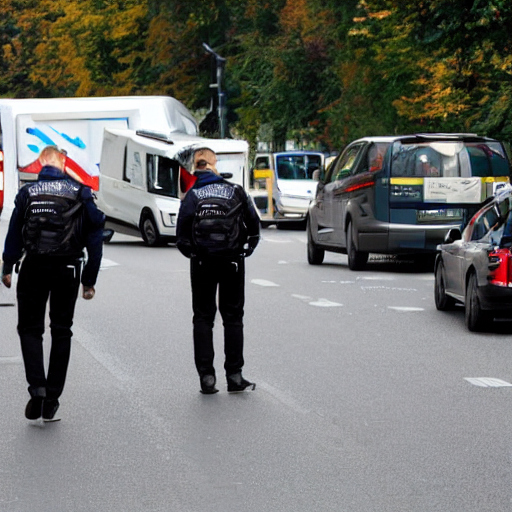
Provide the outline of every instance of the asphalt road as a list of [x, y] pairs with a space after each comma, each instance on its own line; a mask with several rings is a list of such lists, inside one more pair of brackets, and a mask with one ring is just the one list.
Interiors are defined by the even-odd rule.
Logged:
[[188, 261], [173, 247], [149, 249], [136, 239], [117, 235], [106, 247], [95, 299], [91, 301], [78, 300], [71, 363], [59, 413], [62, 421], [44, 425], [24, 419], [23, 411], [28, 397], [16, 331], [15, 295], [0, 289], [0, 400], [0, 512], [15, 512], [168, 512], [236, 511], [255, 512], [503, 512], [512, 510], [511, 448], [512, 390], [512, 326], [508, 323], [495, 324], [483, 335], [466, 331], [462, 310], [446, 313], [434, 310], [432, 273], [408, 263], [373, 258], [366, 271], [350, 272], [344, 255], [328, 254], [323, 266], [308, 266], [304, 231], [264, 229], [261, 245], [247, 263], [245, 376], [258, 384], [254, 392], [228, 395], [222, 373], [222, 331], [219, 317], [215, 334], [220, 394], [201, 396], [193, 364]]

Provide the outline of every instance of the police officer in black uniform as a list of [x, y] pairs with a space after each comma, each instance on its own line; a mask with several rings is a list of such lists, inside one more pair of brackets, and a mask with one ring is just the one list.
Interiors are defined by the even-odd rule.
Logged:
[[[63, 172], [65, 165], [65, 154], [53, 146], [47, 146], [38, 157], [43, 166], [36, 182], [24, 185], [17, 194], [3, 253], [2, 283], [7, 287], [11, 286], [13, 268], [24, 255], [17, 286], [18, 327], [30, 399], [25, 410], [25, 416], [32, 421], [41, 417], [48, 421], [54, 420], [64, 386], [70, 355], [73, 318], [80, 282], [83, 286], [83, 298], [92, 299], [95, 292], [95, 285], [102, 257], [102, 240], [105, 217], [94, 203], [91, 189], [78, 183]], [[72, 235], [68, 240], [55, 242], [56, 233], [46, 232], [34, 240], [27, 231], [28, 217], [27, 212], [31, 204], [32, 212], [36, 217], [39, 212], [49, 211], [61, 202], [76, 204], [73, 227], [68, 229]], [[43, 344], [46, 304], [48, 300], [52, 343], [47, 374], [44, 367]], [[87, 249], [87, 262], [82, 272], [83, 248]]]
[[[243, 323], [245, 292], [245, 264], [244, 257], [251, 255], [259, 240], [259, 217], [252, 200], [241, 187], [225, 180], [216, 171], [216, 154], [209, 148], [199, 148], [192, 153], [195, 182], [182, 201], [177, 221], [177, 246], [182, 253], [191, 259], [191, 279], [193, 310], [193, 332], [195, 364], [200, 378], [201, 392], [205, 394], [217, 393], [214, 363], [213, 329], [217, 306], [217, 290], [218, 292], [218, 306], [222, 317], [224, 329], [225, 370], [228, 392], [237, 392], [255, 388], [255, 384], [242, 378], [244, 336], [243, 331]], [[243, 206], [243, 222], [245, 226], [245, 237], [237, 254], [227, 257], [205, 255], [195, 243], [192, 231], [199, 198], [238, 194]]]

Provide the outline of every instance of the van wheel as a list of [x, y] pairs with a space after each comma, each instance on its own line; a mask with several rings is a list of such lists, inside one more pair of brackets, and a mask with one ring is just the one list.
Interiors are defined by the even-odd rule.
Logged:
[[350, 221], [348, 225], [346, 235], [347, 245], [348, 265], [351, 270], [360, 270], [364, 269], [368, 260], [369, 254], [370, 253], [366, 252], [358, 251], [355, 244], [354, 239], [354, 229], [353, 231], [352, 221]]
[[143, 215], [141, 222], [141, 231], [142, 237], [146, 245], [153, 247], [161, 245], [161, 239], [155, 222], [151, 214], [147, 213]]
[[319, 265], [323, 263], [325, 252], [323, 249], [318, 248], [318, 246], [314, 243], [312, 235], [310, 220], [308, 216], [307, 225], [307, 255], [308, 263], [312, 265]]
[[474, 332], [481, 332], [488, 325], [492, 318], [489, 312], [482, 310], [480, 304], [477, 293], [477, 281], [476, 276], [473, 272], [469, 278], [465, 298], [465, 322], [468, 329]]

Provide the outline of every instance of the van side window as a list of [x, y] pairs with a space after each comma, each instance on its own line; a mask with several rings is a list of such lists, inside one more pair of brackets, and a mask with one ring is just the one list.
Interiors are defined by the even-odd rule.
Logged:
[[125, 172], [123, 178], [126, 181], [137, 187], [143, 187], [142, 170], [142, 165], [140, 153], [138, 151], [128, 152], [127, 158], [127, 162], [125, 168]]
[[147, 187], [149, 192], [170, 197], [178, 197], [179, 167], [178, 162], [162, 156], [150, 154], [147, 154], [146, 158], [147, 174]]

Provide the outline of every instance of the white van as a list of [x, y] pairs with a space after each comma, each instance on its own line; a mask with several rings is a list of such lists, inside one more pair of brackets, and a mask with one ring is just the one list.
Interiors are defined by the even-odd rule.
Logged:
[[174, 98], [162, 96], [130, 96], [126, 97], [60, 98], [52, 99], [0, 99], [0, 211], [3, 220], [9, 218], [14, 206], [14, 199], [20, 185], [24, 181], [36, 179], [37, 175], [19, 171], [34, 162], [42, 148], [50, 144], [65, 150], [70, 158], [79, 163], [92, 178], [93, 184], [98, 180], [100, 159], [104, 128], [131, 129], [150, 129], [166, 133], [177, 132], [194, 137], [197, 135], [197, 123], [185, 106]]
[[[297, 150], [273, 153], [258, 153], [255, 158], [251, 178], [251, 195], [262, 216], [262, 222], [267, 224], [276, 223], [278, 227], [284, 223], [297, 222], [305, 225], [309, 205], [314, 198], [318, 182], [315, 178], [314, 172], [320, 173], [324, 168], [325, 157], [323, 153], [315, 151], [301, 151]], [[271, 170], [272, 190], [272, 209], [270, 213], [268, 202], [269, 195], [266, 189], [266, 179], [257, 178], [262, 170]]]
[[246, 141], [226, 139], [207, 139], [176, 132], [163, 134], [144, 130], [135, 131], [131, 130], [105, 129], [103, 145], [100, 162], [100, 183], [97, 202], [99, 207], [107, 216], [106, 227], [128, 234], [142, 237], [147, 245], [155, 246], [174, 241], [176, 236], [176, 224], [182, 193], [180, 186], [180, 164], [176, 158], [183, 149], [190, 146], [198, 147], [205, 146], [215, 151], [218, 159], [218, 171], [227, 178], [247, 189], [248, 185], [248, 145]]

